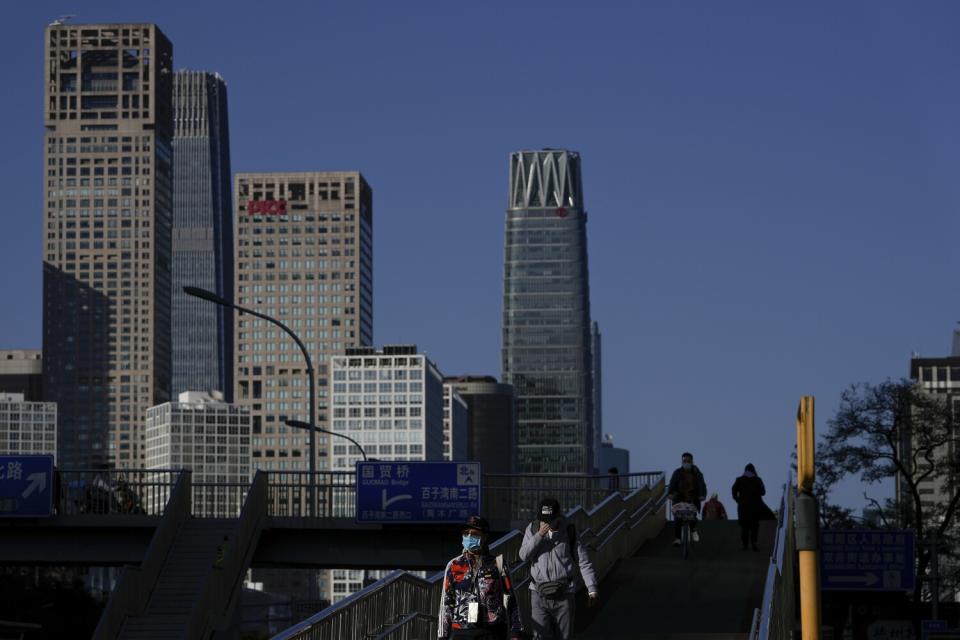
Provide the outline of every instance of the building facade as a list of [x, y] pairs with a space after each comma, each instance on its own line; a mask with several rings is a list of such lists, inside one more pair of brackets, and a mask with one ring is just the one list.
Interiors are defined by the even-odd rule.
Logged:
[[[359, 172], [313, 173], [242, 173], [235, 176], [236, 276], [234, 302], [282, 321], [303, 340], [316, 371], [317, 387], [316, 399], [317, 425], [329, 426], [330, 357], [343, 354], [348, 347], [371, 344], [373, 333], [373, 231], [372, 190]], [[286, 419], [309, 420], [307, 367], [297, 346], [283, 331], [261, 319], [237, 314], [235, 321], [235, 350], [237, 366], [234, 400], [252, 411], [253, 467], [269, 470], [308, 470], [308, 433], [284, 425]], [[317, 469], [330, 468], [327, 435], [317, 434]]]
[[444, 380], [443, 389], [444, 404], [443, 415], [443, 460], [468, 460], [468, 422], [469, 414], [467, 406], [462, 397]]
[[227, 86], [219, 74], [197, 71], [178, 71], [174, 74], [173, 97], [174, 121], [172, 263], [172, 387], [174, 396], [188, 390], [219, 390], [230, 402], [233, 391], [233, 317], [231, 309], [189, 296], [183, 292], [183, 286], [194, 286], [213, 292], [227, 300], [233, 296], [233, 227], [227, 96]]
[[467, 459], [480, 462], [483, 474], [514, 474], [516, 461], [515, 446], [516, 410], [512, 386], [498, 383], [494, 376], [465, 376], [447, 377], [444, 383], [462, 398], [467, 407]]
[[591, 368], [593, 397], [592, 402], [593, 415], [592, 422], [592, 428], [594, 440], [595, 473], [603, 473], [609, 466], [605, 467], [601, 461], [602, 431], [602, 371], [601, 344], [602, 338], [598, 324], [595, 320], [591, 325], [591, 350], [592, 364]]
[[629, 454], [629, 450], [623, 448], [615, 447], [612, 435], [606, 434], [601, 443], [599, 462], [599, 474], [608, 473], [610, 469], [615, 468], [619, 474], [629, 474], [630, 465]]
[[[960, 356], [926, 358], [916, 356], [910, 360], [910, 377], [927, 393], [941, 397], [953, 409], [954, 415], [960, 415]], [[925, 481], [919, 482], [919, 490], [923, 507], [933, 507], [938, 504], [946, 505], [950, 500], [956, 488], [945, 482], [942, 474], [935, 474]], [[944, 448], [941, 454], [955, 460], [960, 452], [952, 442]], [[905, 490], [897, 477], [897, 496], [904, 496]], [[904, 441], [904, 455], [910, 455], [910, 441]], [[912, 505], [912, 497], [901, 498], [903, 506]]]
[[38, 350], [0, 350], [0, 392], [23, 394], [26, 401], [43, 401], [42, 384], [42, 352]]
[[[331, 369], [333, 380], [333, 417], [330, 430], [353, 438], [363, 446], [367, 456], [387, 460], [443, 460], [444, 403], [443, 378], [435, 364], [412, 345], [386, 345], [379, 351], [369, 348], [350, 348], [346, 355], [333, 357]], [[332, 444], [332, 470], [352, 471], [361, 455], [356, 447], [341, 439], [336, 439]]]
[[26, 400], [23, 393], [0, 393], [0, 455], [48, 454], [54, 456], [54, 462], [57, 463], [57, 405], [51, 402], [37, 402]]
[[[333, 357], [331, 362], [333, 415], [331, 430], [347, 436], [360, 443], [368, 457], [386, 460], [440, 460], [444, 458], [444, 412], [447, 399], [444, 394], [443, 378], [436, 365], [412, 345], [386, 345], [379, 351], [369, 347], [348, 349], [346, 355]], [[389, 571], [371, 571], [339, 569], [328, 571], [323, 579], [321, 596], [335, 603], [366, 585], [385, 576]], [[362, 457], [358, 448], [342, 438], [333, 438], [332, 447], [332, 470], [351, 471]]]
[[191, 480], [194, 486], [194, 504], [202, 513], [219, 517], [238, 517], [244, 494], [210, 490], [201, 486], [208, 483], [226, 483], [245, 484], [251, 480], [251, 424], [249, 408], [224, 402], [220, 397], [204, 392], [181, 392], [176, 402], [169, 402], [149, 408], [146, 417], [146, 469], [189, 469], [192, 473]]
[[44, 54], [44, 93], [43, 378], [45, 399], [58, 404], [58, 453], [63, 466], [86, 467], [105, 464], [117, 467], [142, 467], [144, 461], [143, 430], [146, 408], [170, 400], [170, 303], [172, 188], [172, 45], [159, 28], [150, 24], [53, 24], [46, 28]]
[[593, 399], [590, 313], [586, 230], [587, 214], [584, 207], [579, 154], [569, 151], [547, 149], [512, 153], [510, 160], [509, 200], [506, 218], [502, 352], [503, 382], [513, 385], [517, 407], [518, 472], [523, 473], [590, 473], [594, 468]]

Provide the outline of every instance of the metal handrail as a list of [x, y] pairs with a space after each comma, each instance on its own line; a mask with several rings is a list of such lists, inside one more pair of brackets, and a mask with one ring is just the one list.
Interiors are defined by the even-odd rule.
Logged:
[[[415, 631], [424, 637], [435, 636], [444, 571], [423, 578], [398, 570], [296, 625], [274, 636], [272, 640], [308, 640], [382, 638], [408, 638]], [[640, 474], [654, 477], [644, 480], [643, 485], [625, 492], [609, 493], [589, 509], [578, 505], [567, 512], [567, 518], [576, 525], [582, 540], [589, 553], [599, 580], [609, 574], [619, 560], [633, 554], [644, 541], [657, 533], [665, 520], [664, 508], [665, 482], [662, 474]], [[490, 553], [502, 556], [519, 605], [528, 619], [530, 595], [529, 582], [529, 563], [520, 561], [518, 554], [526, 526], [513, 530], [490, 545]]]
[[761, 606], [754, 610], [753, 620], [749, 636], [750, 640], [789, 640], [793, 635], [795, 607], [795, 590], [793, 576], [794, 565], [793, 560], [795, 543], [793, 526], [795, 493], [792, 472], [784, 485], [779, 509], [778, 526], [767, 572]]

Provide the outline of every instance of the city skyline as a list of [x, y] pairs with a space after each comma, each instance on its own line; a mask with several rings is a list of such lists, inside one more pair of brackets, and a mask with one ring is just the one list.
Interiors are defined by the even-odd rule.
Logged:
[[[584, 38], [597, 46], [553, 54], [566, 63], [540, 66], [554, 84], [572, 72], [586, 84], [582, 96], [604, 96], [591, 107], [583, 97], [554, 102], [547, 111], [526, 115], [514, 105], [530, 104], [536, 93], [515, 80], [495, 89], [510, 56], [486, 46], [473, 53], [455, 40], [505, 42], [524, 35], [481, 14], [464, 34], [437, 32], [449, 55], [437, 60], [417, 38], [405, 38], [402, 47], [384, 26], [405, 18], [390, 8], [373, 20], [360, 9], [335, 8], [338, 24], [366, 24], [385, 41], [346, 64], [322, 66], [328, 85], [347, 86], [359, 99], [278, 100], [288, 89], [261, 87], [265, 70], [288, 64], [299, 38], [252, 53], [247, 44], [260, 25], [250, 16], [238, 16], [236, 36], [212, 49], [203, 39], [218, 24], [211, 14], [152, 8], [130, 19], [156, 22], [177, 42], [177, 66], [217, 69], [231, 80], [238, 170], [360, 167], [378, 188], [378, 209], [397, 213], [380, 218], [377, 294], [377, 342], [418, 341], [449, 371], [498, 372], [503, 159], [512, 150], [556, 145], [579, 149], [589, 161], [584, 178], [590, 199], [593, 309], [604, 331], [606, 429], [635, 453], [634, 468], [670, 468], [685, 447], [700, 452], [708, 482], [721, 488], [749, 460], [768, 478], [786, 468], [797, 398], [805, 392], [817, 395], [820, 431], [849, 382], [905, 376], [910, 351], [942, 354], [957, 310], [935, 275], [955, 268], [947, 242], [956, 227], [955, 151], [957, 91], [945, 82], [954, 46], [947, 30], [958, 10], [938, 3], [923, 9], [882, 9], [868, 16], [853, 8], [835, 8], [830, 25], [815, 8], [759, 9], [748, 27], [715, 7], [624, 10], [613, 16], [577, 11]], [[23, 310], [0, 320], [0, 339], [7, 348], [39, 347], [39, 272], [20, 267], [38, 261], [37, 215], [29, 215], [4, 233], [2, 288]], [[39, 160], [37, 99], [9, 105], [3, 139], [23, 152], [2, 160], [6, 186], [35, 184]], [[3, 44], [3, 52], [37, 51], [39, 29], [57, 13], [44, 3], [14, 10], [14, 22], [24, 27]], [[42, 90], [35, 67], [22, 74], [15, 66], [3, 70], [4, 80], [37, 97]], [[11, 206], [20, 211], [39, 211], [36, 188], [11, 190]], [[131, 11], [120, 4], [81, 16], [84, 22], [109, 21]], [[322, 51], [335, 51], [357, 33], [354, 26], [324, 39]], [[431, 167], [433, 198], [422, 199], [423, 184], [409, 167]], [[393, 78], [406, 77], [406, 92], [381, 111], [383, 91], [400, 87]], [[467, 284], [471, 291], [444, 305], [425, 281], [449, 293]], [[780, 376], [765, 371], [773, 352], [791, 364]], [[418, 64], [453, 83], [433, 89], [433, 73], [399, 73]], [[412, 29], [425, 36], [450, 14], [441, 14]], [[688, 380], [711, 381], [690, 403]], [[310, 133], [293, 125], [321, 109]], [[308, 11], [292, 20], [294, 30], [316, 22]], [[367, 127], [363, 142], [353, 128], [333, 122]], [[419, 265], [410, 246], [431, 257]], [[462, 67], [455, 78], [448, 75], [453, 61]], [[466, 128], [459, 112], [476, 115]], [[537, 16], [555, 27], [559, 17]], [[891, 288], [907, 296], [892, 302]]]

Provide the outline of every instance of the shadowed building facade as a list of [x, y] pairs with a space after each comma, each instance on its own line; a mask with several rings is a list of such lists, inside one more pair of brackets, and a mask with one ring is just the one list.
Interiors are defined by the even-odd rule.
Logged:
[[108, 464], [117, 467], [143, 467], [144, 461], [143, 429], [146, 408], [170, 400], [170, 320], [172, 183], [172, 44], [157, 27], [150, 24], [52, 24], [45, 29], [44, 80], [43, 379], [45, 400], [58, 403], [58, 462], [66, 468]]
[[226, 84], [218, 74], [198, 71], [177, 71], [174, 76], [173, 99], [174, 110], [173, 219], [172, 243], [173, 261], [172, 311], [173, 397], [183, 392], [217, 390], [223, 393], [227, 402], [231, 402], [233, 391], [233, 310], [184, 294], [183, 286], [200, 287], [227, 299], [233, 296], [233, 234], [227, 93]]
[[503, 382], [513, 385], [517, 408], [518, 473], [590, 473], [594, 467], [593, 400], [591, 338], [586, 226], [579, 153], [563, 150], [547, 149], [512, 153], [510, 160], [509, 200], [506, 218], [502, 352]]

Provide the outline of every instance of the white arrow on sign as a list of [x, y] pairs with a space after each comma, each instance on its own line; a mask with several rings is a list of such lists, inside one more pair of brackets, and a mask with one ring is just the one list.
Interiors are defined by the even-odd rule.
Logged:
[[879, 578], [876, 574], [871, 572], [860, 576], [828, 576], [828, 582], [833, 583], [838, 583], [859, 584], [865, 586], [873, 586], [879, 582]]
[[396, 502], [407, 499], [411, 499], [414, 497], [409, 494], [401, 494], [389, 499], [387, 497], [387, 489], [383, 489], [382, 494], [382, 509], [386, 510], [388, 506]]
[[21, 494], [23, 498], [28, 498], [36, 489], [40, 494], [45, 490], [47, 482], [47, 473], [42, 472], [32, 474], [27, 477], [28, 483], [27, 487]]

